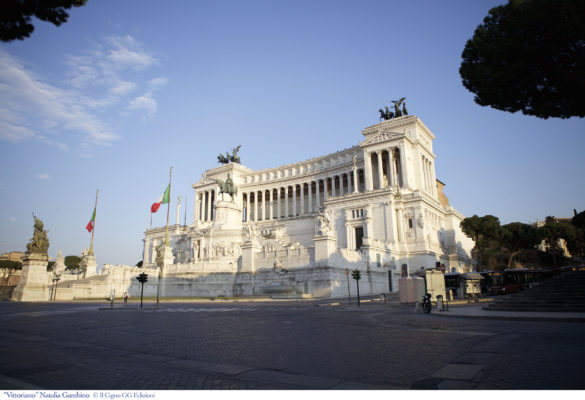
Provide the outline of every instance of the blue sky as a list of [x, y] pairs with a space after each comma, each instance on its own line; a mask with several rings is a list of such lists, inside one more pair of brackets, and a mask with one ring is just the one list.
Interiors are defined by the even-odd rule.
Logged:
[[[90, 235], [84, 230], [93, 209], [96, 188], [100, 190], [94, 247], [98, 264], [134, 264], [142, 258], [142, 237], [150, 222], [149, 207], [167, 186], [169, 167], [173, 166], [171, 221], [175, 221], [176, 196], [187, 200], [187, 223], [193, 219], [193, 193], [191, 187], [204, 171], [217, 165], [216, 155], [241, 144], [241, 163], [256, 170], [300, 161], [356, 145], [364, 128], [379, 121], [377, 109], [405, 96], [409, 113], [418, 116], [435, 133], [436, 176], [446, 184], [445, 191], [453, 206], [466, 216], [494, 214], [504, 223], [535, 221], [549, 215], [564, 217], [585, 209], [584, 159], [585, 121], [577, 118], [544, 120], [478, 106], [462, 84], [458, 73], [463, 47], [489, 10], [504, 1], [201, 1], [89, 0], [86, 6], [71, 10], [69, 22], [59, 27], [37, 20], [31, 39], [0, 44], [0, 222], [0, 252], [24, 249], [32, 234], [32, 211], [44, 221], [51, 243], [49, 256], [78, 254], [89, 245]], [[153, 226], [163, 226], [166, 213], [154, 214]]]

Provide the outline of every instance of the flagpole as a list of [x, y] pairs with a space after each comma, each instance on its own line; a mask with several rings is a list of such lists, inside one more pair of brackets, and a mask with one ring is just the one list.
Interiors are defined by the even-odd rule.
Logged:
[[171, 191], [171, 187], [172, 171], [173, 167], [171, 165], [170, 169], [169, 180], [169, 190], [167, 208], [167, 218], [166, 225], [165, 242], [165, 246], [169, 246], [169, 240], [168, 229], [169, 221], [170, 207]]
[[[92, 230], [92, 234], [89, 251], [88, 250], [88, 255], [92, 256], [94, 255], [93, 248], [94, 237], [95, 229], [95, 221], [96, 217], [94, 214], [93, 226]], [[97, 214], [97, 203], [99, 190], [96, 190], [96, 197], [94, 209], [95, 214]]]

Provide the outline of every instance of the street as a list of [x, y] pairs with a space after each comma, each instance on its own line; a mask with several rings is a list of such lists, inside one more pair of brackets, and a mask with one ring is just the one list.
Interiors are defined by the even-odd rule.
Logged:
[[584, 389], [582, 362], [585, 357], [585, 323], [478, 320], [413, 313], [413, 307], [394, 303], [332, 306], [312, 301], [246, 302], [162, 303], [158, 309], [151, 303], [146, 303], [141, 311], [137, 303], [130, 303], [125, 309], [121, 303], [108, 310], [109, 303], [0, 303], [0, 389], [132, 389], [136, 390], [193, 389], [546, 389]]

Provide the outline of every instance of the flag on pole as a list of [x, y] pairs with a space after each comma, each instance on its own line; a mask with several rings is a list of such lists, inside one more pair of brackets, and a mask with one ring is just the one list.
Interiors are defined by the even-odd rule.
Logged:
[[95, 216], [96, 214], [96, 210], [94, 207], [94, 210], [90, 220], [86, 227], [87, 231], [91, 233], [94, 227]]
[[169, 200], [170, 184], [166, 189], [164, 193], [158, 198], [156, 202], [152, 204], [151, 209], [151, 213], [156, 213], [158, 210], [161, 204], [165, 204], [169, 203]]

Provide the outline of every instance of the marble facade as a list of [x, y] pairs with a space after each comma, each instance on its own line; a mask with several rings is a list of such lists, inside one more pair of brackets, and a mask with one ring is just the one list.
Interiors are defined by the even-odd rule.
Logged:
[[[224, 164], [203, 173], [201, 179], [194, 184], [194, 218], [190, 226], [169, 226], [172, 257], [166, 258], [162, 271], [162, 296], [208, 296], [269, 295], [322, 297], [347, 295], [346, 269], [361, 269], [360, 294], [397, 291], [403, 263], [411, 272], [435, 267], [437, 262], [452, 270], [463, 271], [472, 269], [471, 249], [474, 243], [462, 233], [458, 225], [464, 217], [452, 207], [442, 191], [444, 185], [436, 179], [432, 144], [435, 137], [417, 116], [403, 116], [376, 124], [363, 130], [363, 140], [354, 147], [294, 164], [262, 170], [253, 170], [237, 163]], [[146, 230], [143, 260], [145, 268], [155, 268], [156, 248], [163, 243], [166, 231], [164, 227]], [[225, 180], [229, 175], [238, 189], [237, 195], [220, 194], [216, 179]], [[349, 288], [356, 289], [353, 280]]]

